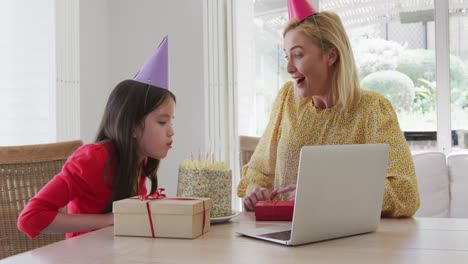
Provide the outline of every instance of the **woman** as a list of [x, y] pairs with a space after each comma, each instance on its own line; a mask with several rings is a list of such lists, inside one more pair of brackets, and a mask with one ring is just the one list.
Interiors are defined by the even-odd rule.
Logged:
[[303, 145], [323, 145], [385, 143], [390, 146], [389, 158], [382, 210], [382, 216], [395, 217], [411, 217], [419, 207], [419, 197], [414, 166], [409, 148], [399, 126], [396, 114], [390, 102], [378, 93], [362, 90], [359, 83], [358, 74], [350, 44], [340, 18], [336, 14], [329, 12], [316, 13], [306, 0], [301, 1], [288, 1], [290, 20], [284, 31], [284, 50], [288, 61], [287, 70], [293, 81], [286, 83], [275, 100], [269, 123], [250, 161], [243, 169], [243, 176], [238, 187], [238, 197], [244, 197], [244, 205], [247, 210], [253, 210], [257, 201], [273, 199], [277, 196], [283, 200], [293, 200], [300, 152]]

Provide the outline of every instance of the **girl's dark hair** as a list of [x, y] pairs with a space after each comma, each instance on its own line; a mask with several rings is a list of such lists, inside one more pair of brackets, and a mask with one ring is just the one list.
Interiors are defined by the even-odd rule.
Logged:
[[[146, 84], [132, 80], [125, 80], [118, 84], [111, 93], [107, 102], [98, 132], [96, 138], [96, 142], [100, 142], [108, 140], [112, 141], [113, 149], [109, 151], [109, 159], [106, 164], [104, 175], [105, 182], [108, 182], [108, 175], [112, 180], [112, 195], [110, 200], [103, 213], [107, 213], [112, 211], [112, 202], [130, 197], [135, 194], [140, 194], [139, 181], [141, 173], [140, 170], [141, 166], [138, 159], [138, 144], [136, 140], [133, 136], [134, 129], [138, 126], [143, 126], [145, 117], [169, 99], [176, 101], [175, 96], [169, 90]], [[152, 182], [151, 192], [155, 191], [157, 187], [157, 169], [159, 165], [159, 159], [154, 159], [148, 156], [144, 173]], [[109, 175], [109, 169], [114, 162], [117, 166], [112, 171], [112, 175]]]

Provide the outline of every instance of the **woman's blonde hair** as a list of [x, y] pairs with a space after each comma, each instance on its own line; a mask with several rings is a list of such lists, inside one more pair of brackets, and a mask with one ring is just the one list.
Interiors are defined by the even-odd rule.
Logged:
[[297, 29], [302, 32], [312, 40], [317, 45], [322, 49], [322, 53], [328, 51], [332, 48], [336, 48], [338, 54], [338, 58], [334, 64], [334, 70], [332, 78], [332, 97], [335, 107], [340, 110], [346, 110], [351, 108], [360, 100], [361, 94], [361, 89], [356, 65], [350, 42], [342, 24], [341, 20], [337, 14], [325, 11], [316, 14], [302, 21], [295, 20], [291, 20], [285, 28], [283, 34], [283, 38], [291, 29]]

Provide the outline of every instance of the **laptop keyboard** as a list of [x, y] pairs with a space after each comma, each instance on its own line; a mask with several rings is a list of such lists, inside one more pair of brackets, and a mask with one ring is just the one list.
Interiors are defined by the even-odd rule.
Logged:
[[291, 230], [286, 230], [288, 231], [283, 231], [279, 232], [269, 233], [260, 235], [258, 236], [269, 238], [286, 241], [290, 240], [291, 234]]

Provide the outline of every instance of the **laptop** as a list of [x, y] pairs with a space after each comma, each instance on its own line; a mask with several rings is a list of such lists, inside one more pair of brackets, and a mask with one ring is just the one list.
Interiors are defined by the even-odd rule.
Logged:
[[293, 219], [286, 224], [273, 224], [266, 227], [235, 231], [246, 236], [292, 246], [376, 231], [380, 220], [387, 166], [389, 148], [387, 144], [362, 144], [355, 145], [304, 146], [301, 150], [299, 163]]

